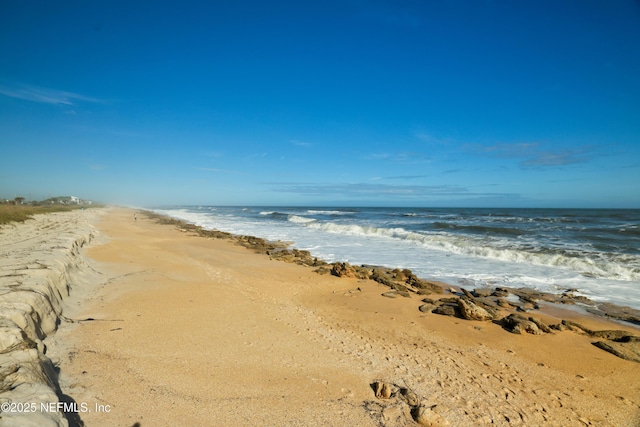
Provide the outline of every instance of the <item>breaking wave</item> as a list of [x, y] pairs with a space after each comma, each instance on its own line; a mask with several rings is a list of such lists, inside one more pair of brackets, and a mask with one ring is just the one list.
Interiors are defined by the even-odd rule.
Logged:
[[524, 263], [570, 269], [585, 276], [621, 280], [640, 280], [640, 257], [626, 254], [610, 254], [606, 258], [602, 253], [576, 250], [544, 248], [530, 244], [519, 247], [514, 247], [512, 242], [507, 246], [500, 246], [501, 240], [486, 237], [480, 238], [444, 233], [420, 233], [399, 228], [389, 228], [351, 224], [341, 224], [322, 222], [307, 218], [303, 225], [325, 232], [346, 235], [396, 239], [438, 250], [469, 256], [480, 257], [509, 262]]

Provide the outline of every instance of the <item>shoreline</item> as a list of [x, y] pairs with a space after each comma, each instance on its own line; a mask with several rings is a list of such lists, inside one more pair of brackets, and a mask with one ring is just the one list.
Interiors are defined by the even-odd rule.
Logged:
[[[367, 264], [411, 269], [420, 278], [444, 282], [467, 288], [486, 287], [532, 288], [556, 295], [572, 288], [574, 295], [584, 296], [598, 302], [607, 302], [640, 310], [640, 288], [637, 251], [633, 249], [633, 229], [623, 220], [634, 221], [632, 212], [608, 218], [607, 211], [587, 210], [577, 215], [561, 210], [547, 210], [543, 213], [513, 210], [488, 209], [483, 212], [462, 208], [431, 209], [387, 208], [368, 208], [328, 210], [317, 210], [307, 207], [276, 207], [174, 206], [151, 210], [209, 228], [216, 228], [236, 234], [254, 235], [270, 240], [295, 240], [294, 248], [311, 250], [313, 255], [330, 262], [347, 261], [354, 265]], [[601, 238], [610, 248], [599, 246]]]
[[[640, 363], [640, 311], [627, 306], [621, 306], [606, 302], [598, 303], [583, 296], [575, 296], [572, 288], [559, 295], [526, 288], [497, 287], [493, 288], [475, 288], [471, 291], [459, 286], [454, 286], [441, 282], [420, 279], [409, 270], [371, 265], [353, 266], [346, 262], [329, 263], [312, 255], [307, 250], [291, 249], [292, 242], [271, 241], [255, 236], [238, 235], [213, 229], [209, 230], [183, 220], [145, 210], [140, 210], [146, 217], [164, 225], [173, 225], [182, 232], [193, 232], [200, 237], [228, 240], [272, 259], [314, 268], [314, 273], [374, 281], [388, 287], [389, 291], [381, 293], [382, 297], [393, 298], [401, 297], [409, 298], [413, 295], [441, 294], [438, 299], [424, 298], [417, 310], [472, 321], [491, 321], [501, 326], [505, 331], [517, 334], [541, 335], [566, 330], [589, 336], [596, 340], [593, 345], [616, 356], [629, 361]], [[596, 319], [613, 320], [623, 330], [593, 330], [591, 315]], [[581, 320], [580, 324], [571, 318]]]
[[[137, 210], [142, 214], [162, 224], [173, 225], [183, 232], [195, 232], [199, 237], [227, 239], [277, 260], [318, 268], [314, 271], [320, 274], [331, 274], [337, 276], [356, 277], [362, 279], [370, 279], [386, 285], [394, 291], [420, 293], [420, 289], [424, 291], [442, 292], [446, 290], [457, 296], [468, 295], [463, 286], [450, 284], [443, 282], [418, 278], [410, 270], [372, 265], [353, 266], [348, 263], [338, 261], [330, 263], [311, 255], [309, 251], [292, 248], [294, 242], [269, 241], [261, 237], [238, 235], [213, 229], [207, 229], [177, 218], [147, 210]], [[511, 301], [513, 307], [525, 311], [523, 304], [535, 304], [541, 301], [545, 303], [558, 306], [553, 312], [563, 307], [571, 311], [576, 310], [585, 314], [620, 321], [624, 325], [640, 328], [640, 310], [607, 302], [597, 302], [581, 295], [574, 295], [575, 289], [568, 289], [560, 295], [527, 288], [496, 287], [498, 288], [474, 288], [472, 297], [487, 296], [487, 290], [499, 293], [503, 290], [519, 298], [522, 304], [515, 304]], [[409, 280], [394, 280], [394, 276], [400, 272]], [[417, 289], [406, 288], [407, 282], [414, 285], [419, 284]]]
[[[203, 230], [184, 223], [169, 228], [132, 209], [112, 208], [91, 223], [103, 241], [81, 250], [93, 274], [85, 277], [84, 291], [74, 286], [71, 296], [74, 322], [62, 322], [57, 332], [46, 340], [53, 363], [59, 370], [60, 392], [88, 411], [72, 413], [55, 425], [220, 425], [410, 425], [431, 420], [431, 425], [563, 425], [635, 426], [640, 418], [640, 373], [636, 362], [627, 361], [595, 346], [594, 341], [611, 341], [602, 331], [623, 330], [624, 336], [637, 335], [637, 327], [539, 302], [539, 310], [515, 313], [534, 317], [543, 325], [565, 325], [540, 335], [507, 333], [498, 319], [474, 320], [439, 315], [421, 309], [426, 298], [461, 311], [469, 303], [481, 308], [488, 297], [466, 291], [434, 293], [437, 283], [423, 283], [406, 271], [382, 270], [373, 278], [358, 278], [358, 269], [341, 263], [311, 266], [300, 263], [304, 254], [255, 238]], [[273, 262], [278, 256], [290, 262]], [[313, 271], [325, 267], [325, 275]]]

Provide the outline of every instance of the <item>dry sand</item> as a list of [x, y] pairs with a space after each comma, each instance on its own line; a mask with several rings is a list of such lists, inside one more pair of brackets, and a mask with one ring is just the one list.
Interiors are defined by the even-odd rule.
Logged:
[[[509, 334], [496, 324], [421, 313], [419, 297], [390, 299], [381, 296], [388, 288], [374, 282], [315, 274], [311, 268], [272, 260], [225, 240], [207, 239], [154, 222], [130, 210], [113, 209], [96, 224], [108, 241], [84, 251], [100, 275], [101, 288], [74, 315], [76, 319], [97, 319], [72, 324], [59, 330], [52, 341], [60, 355], [62, 391], [92, 411], [80, 414], [87, 426], [388, 426], [415, 425], [407, 399], [398, 392], [392, 399], [376, 399], [372, 385], [378, 380], [413, 391], [436, 425], [467, 426], [483, 425], [564, 426], [640, 426], [640, 364], [618, 358], [593, 346], [591, 338], [568, 331], [538, 336]], [[593, 319], [580, 319], [595, 329], [621, 329], [626, 327]]]

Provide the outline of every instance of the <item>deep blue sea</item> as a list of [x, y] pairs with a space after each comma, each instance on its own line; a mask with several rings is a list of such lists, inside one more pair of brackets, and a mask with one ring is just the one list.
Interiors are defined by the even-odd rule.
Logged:
[[559, 294], [571, 288], [596, 301], [606, 301], [640, 309], [640, 210], [461, 208], [351, 208], [174, 206], [153, 210], [206, 228], [291, 242], [293, 247], [309, 250], [313, 255], [328, 261], [346, 261], [352, 264], [370, 264], [411, 269], [419, 277], [438, 280], [468, 288], [491, 286], [526, 287]]

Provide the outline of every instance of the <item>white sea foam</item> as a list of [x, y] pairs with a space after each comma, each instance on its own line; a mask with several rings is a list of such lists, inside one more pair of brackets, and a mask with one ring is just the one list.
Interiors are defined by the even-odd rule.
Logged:
[[288, 217], [288, 221], [290, 221], [294, 223], [303, 224], [309, 224], [317, 221], [315, 220], [317, 219], [312, 218], [295, 215], [289, 215]]
[[337, 216], [346, 215], [354, 215], [355, 213], [356, 212], [349, 211], [327, 210], [316, 210], [310, 209], [307, 211], [309, 214], [316, 215], [333, 215]]
[[[359, 214], [335, 215], [335, 220], [327, 221], [328, 210], [299, 209], [255, 210], [242, 211], [220, 208], [216, 212], [184, 209], [166, 210], [161, 212], [207, 228], [214, 228], [232, 233], [252, 235], [275, 240], [294, 241], [297, 248], [310, 250], [313, 255], [328, 261], [345, 261], [355, 264], [373, 264], [411, 269], [419, 276], [467, 286], [490, 286], [529, 287], [548, 292], [561, 292], [570, 288], [577, 288], [588, 297], [640, 308], [640, 256], [632, 253], [603, 253], [593, 249], [593, 242], [571, 243], [562, 238], [541, 240], [545, 235], [533, 233], [499, 235], [500, 229], [493, 231], [493, 226], [474, 219], [466, 219], [450, 213], [420, 214], [413, 217], [403, 217], [403, 212], [367, 217]], [[538, 217], [531, 226], [528, 219], [512, 216], [493, 217], [495, 223], [502, 221], [511, 226], [516, 223], [525, 224], [525, 233], [534, 226], [551, 236], [558, 231], [544, 228], [560, 222], [570, 223], [567, 219]], [[452, 221], [460, 228], [450, 231], [446, 229], [431, 231], [415, 230], [415, 221], [433, 222]], [[573, 231], [577, 231], [577, 223], [572, 223]]]
[[351, 224], [347, 225], [332, 223], [320, 223], [310, 218], [305, 221], [297, 221], [311, 227], [330, 233], [352, 236], [374, 236], [405, 240], [436, 250], [442, 250], [457, 254], [474, 256], [503, 261], [518, 263], [526, 263], [543, 266], [550, 266], [571, 269], [585, 276], [592, 276], [620, 280], [640, 280], [639, 259], [628, 256], [621, 256], [619, 261], [593, 258], [587, 253], [577, 253], [572, 256], [560, 253], [546, 253], [527, 251], [516, 248], [503, 248], [490, 245], [494, 243], [484, 239], [475, 239], [445, 234], [424, 234], [408, 231], [401, 228], [383, 228]]

